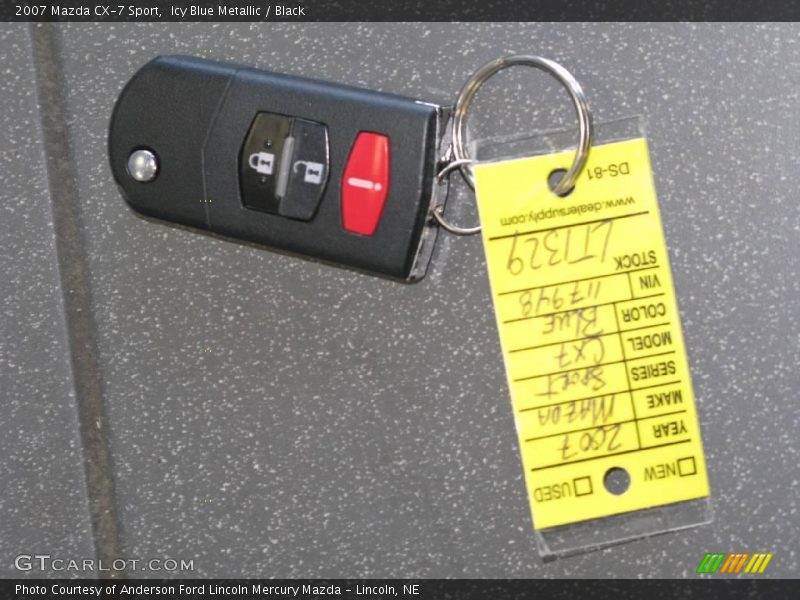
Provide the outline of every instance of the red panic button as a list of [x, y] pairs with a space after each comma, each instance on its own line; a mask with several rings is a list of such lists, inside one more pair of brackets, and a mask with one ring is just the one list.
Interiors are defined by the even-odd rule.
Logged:
[[375, 233], [382, 214], [388, 191], [390, 167], [389, 138], [385, 135], [362, 131], [357, 136], [346, 164], [342, 180], [342, 213], [344, 229], [350, 232], [370, 236]]

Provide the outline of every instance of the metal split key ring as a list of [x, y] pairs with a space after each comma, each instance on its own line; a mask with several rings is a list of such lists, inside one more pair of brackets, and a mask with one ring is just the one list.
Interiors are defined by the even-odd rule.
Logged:
[[[572, 189], [588, 158], [593, 135], [593, 124], [592, 115], [582, 87], [569, 71], [554, 61], [540, 57], [525, 55], [513, 55], [489, 62], [477, 70], [467, 81], [459, 92], [453, 114], [452, 150], [453, 158], [437, 175], [437, 184], [447, 175], [458, 167], [471, 188], [474, 190], [474, 176], [469, 166], [477, 162], [470, 157], [467, 147], [466, 120], [472, 103], [477, 92], [488, 79], [500, 71], [513, 66], [521, 65], [540, 69], [554, 76], [568, 91], [574, 105], [578, 120], [578, 140], [574, 159], [570, 167], [552, 191], [561, 197]], [[459, 235], [471, 235], [480, 232], [480, 226], [464, 228], [451, 224], [445, 220], [442, 205], [433, 210], [433, 216], [439, 225], [449, 232]]]

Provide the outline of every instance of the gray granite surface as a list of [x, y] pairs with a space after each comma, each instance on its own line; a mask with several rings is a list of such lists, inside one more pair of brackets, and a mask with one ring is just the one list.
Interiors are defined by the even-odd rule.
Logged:
[[[3, 126], [0, 140], [0, 286], [3, 295], [0, 311], [0, 470], [0, 577], [39, 576], [36, 570], [16, 571], [14, 561], [20, 555], [46, 554], [94, 559], [94, 551], [73, 382], [70, 367], [70, 346], [65, 326], [48, 181], [37, 101], [36, 76], [29, 33], [26, 27], [0, 24], [0, 103]], [[24, 568], [29, 562], [23, 557], [21, 564]]]

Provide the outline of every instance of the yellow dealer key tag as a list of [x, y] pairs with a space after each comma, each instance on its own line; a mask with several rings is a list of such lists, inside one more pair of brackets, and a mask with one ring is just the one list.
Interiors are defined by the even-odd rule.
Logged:
[[[534, 523], [537, 530], [625, 512], [707, 497], [709, 487], [686, 354], [645, 140], [641, 138], [594, 146], [572, 192], [562, 199], [549, 191], [548, 175], [571, 164], [575, 151], [473, 166], [477, 198], [490, 282]], [[612, 493], [606, 486], [606, 477], [620, 469], [627, 473], [630, 487], [622, 493]]]

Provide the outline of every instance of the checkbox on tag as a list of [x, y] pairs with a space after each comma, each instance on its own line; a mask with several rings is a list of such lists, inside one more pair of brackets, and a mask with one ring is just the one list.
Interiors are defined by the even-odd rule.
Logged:
[[688, 457], [682, 458], [678, 460], [678, 469], [680, 477], [684, 477], [694, 475], [697, 473], [695, 458], [693, 457]]
[[573, 481], [574, 492], [576, 497], [584, 496], [593, 494], [593, 490], [591, 478], [589, 475], [584, 477], [576, 478]]

